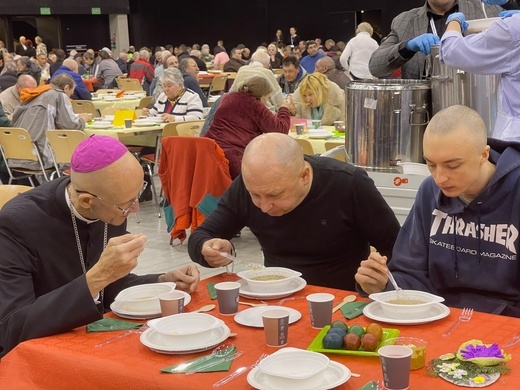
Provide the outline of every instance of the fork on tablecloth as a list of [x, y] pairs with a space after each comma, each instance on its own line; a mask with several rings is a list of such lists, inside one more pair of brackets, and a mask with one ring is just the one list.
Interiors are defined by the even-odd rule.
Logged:
[[217, 388], [223, 385], [228, 383], [237, 377], [241, 375], [247, 371], [250, 370], [254, 369], [259, 364], [261, 360], [268, 356], [268, 354], [264, 353], [259, 357], [255, 363], [250, 366], [245, 366], [239, 367], [236, 371], [229, 375], [214, 383], [212, 387]]
[[449, 336], [458, 325], [462, 322], [466, 322], [470, 321], [471, 318], [473, 313], [473, 309], [471, 308], [464, 308], [459, 316], [459, 317], [455, 323], [443, 334], [443, 338]]

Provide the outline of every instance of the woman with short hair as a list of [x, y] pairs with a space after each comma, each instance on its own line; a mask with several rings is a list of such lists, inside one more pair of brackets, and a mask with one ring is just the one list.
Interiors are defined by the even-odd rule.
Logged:
[[153, 108], [149, 110], [145, 108], [143, 112], [152, 116], [161, 116], [165, 122], [173, 122], [199, 120], [203, 119], [203, 109], [202, 102], [198, 94], [191, 90], [184, 87], [184, 80], [180, 71], [176, 68], [171, 67], [164, 70], [159, 79], [164, 91], [159, 96]]

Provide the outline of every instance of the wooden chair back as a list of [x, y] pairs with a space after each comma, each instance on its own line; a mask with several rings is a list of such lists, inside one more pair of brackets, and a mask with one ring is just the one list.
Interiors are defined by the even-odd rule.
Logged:
[[57, 129], [55, 130], [47, 130], [45, 134], [53, 152], [53, 158], [56, 171], [60, 174], [59, 164], [70, 164], [72, 155], [76, 148], [87, 136], [83, 131], [77, 130], [65, 130]]
[[72, 106], [74, 113], [79, 114], [83, 113], [92, 114], [94, 118], [98, 115], [96, 109], [94, 105], [91, 101], [85, 100], [73, 100], [72, 102]]
[[31, 138], [30, 134], [24, 128], [16, 128], [0, 128], [0, 143], [5, 159], [18, 159], [34, 161], [38, 161], [38, 157], [35, 151], [36, 147]]
[[205, 122], [206, 121], [202, 120], [200, 121], [191, 121], [179, 123], [176, 127], [177, 134], [180, 136], [198, 136], [200, 133], [202, 129]]
[[[45, 169], [42, 157], [36, 145], [32, 140], [28, 131], [22, 128], [6, 128], [0, 128], [0, 153], [3, 157], [6, 168], [10, 178], [9, 185], [12, 180], [16, 180], [24, 177], [28, 179], [34, 187], [34, 185], [31, 177], [37, 174], [43, 175], [46, 181], [49, 181], [49, 173], [54, 172], [54, 168]], [[38, 162], [40, 169], [12, 168], [8, 165], [8, 159], [19, 160], [24, 160]], [[24, 176], [15, 177], [12, 171], [24, 173]]]
[[102, 109], [102, 113], [101, 111], [102, 117], [105, 117], [107, 115], [115, 115], [116, 111], [120, 108], [114, 107], [109, 107]]
[[228, 76], [226, 75], [222, 75], [220, 76], [215, 76], [212, 81], [209, 88], [208, 95], [208, 96], [215, 92], [220, 92], [225, 90]]
[[148, 105], [152, 103], [153, 99], [153, 97], [151, 96], [147, 96], [142, 98], [141, 99], [139, 103], [138, 108], [138, 109], [142, 109], [147, 107]]
[[327, 157], [334, 158], [340, 161], [347, 162], [347, 155], [345, 147], [345, 145], [338, 145], [337, 143], [331, 142], [326, 142], [325, 145], [326, 152], [321, 155], [323, 157]]
[[138, 79], [130, 78], [120, 78], [118, 84], [118, 86], [120, 82], [120, 88], [124, 90], [125, 91], [143, 91], [141, 83]]
[[34, 187], [22, 185], [9, 185], [5, 184], [7, 185], [0, 185], [0, 209], [10, 200], [21, 193], [25, 192], [32, 189]]
[[[173, 136], [181, 136], [178, 131], [178, 127], [180, 126], [185, 129], [182, 131], [186, 134], [189, 130], [191, 126], [200, 126], [200, 130], [198, 130], [199, 134], [202, 127], [204, 121], [200, 121], [196, 121], [176, 122], [169, 123], [164, 126], [162, 133], [162, 138]], [[193, 136], [193, 134], [189, 134], [189, 136]], [[196, 130], [195, 128], [192, 130]]]
[[295, 139], [302, 149], [303, 153], [307, 155], [313, 155], [315, 154], [312, 144], [306, 139], [301, 139], [297, 138]]

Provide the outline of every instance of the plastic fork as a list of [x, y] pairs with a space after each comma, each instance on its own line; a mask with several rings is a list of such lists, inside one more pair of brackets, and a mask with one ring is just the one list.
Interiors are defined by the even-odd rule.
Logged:
[[239, 367], [236, 371], [229, 375], [214, 383], [212, 387], [217, 388], [223, 385], [228, 383], [237, 377], [249, 370], [251, 370], [258, 366], [261, 360], [268, 356], [268, 354], [264, 353], [259, 357], [255, 363], [250, 366], [245, 366]]
[[449, 336], [458, 325], [462, 322], [466, 322], [470, 321], [471, 318], [473, 313], [473, 309], [471, 308], [464, 308], [459, 316], [459, 317], [455, 323], [443, 334], [443, 338]]
[[136, 329], [127, 330], [127, 331], [106, 340], [95, 345], [95, 348], [98, 348], [116, 341], [125, 337], [131, 334], [141, 334], [146, 330], [149, 328], [146, 324], [143, 324], [140, 328]]
[[514, 345], [520, 341], [520, 332], [517, 333], [517, 334], [501, 346], [504, 348], [507, 347]]

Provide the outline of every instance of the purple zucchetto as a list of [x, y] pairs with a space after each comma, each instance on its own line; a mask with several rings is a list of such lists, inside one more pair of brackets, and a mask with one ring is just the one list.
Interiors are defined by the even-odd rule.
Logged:
[[84, 173], [96, 171], [105, 167], [120, 159], [128, 150], [120, 141], [112, 137], [96, 135], [93, 135], [84, 140], [78, 145], [73, 154], [71, 160], [71, 170], [78, 173]]

